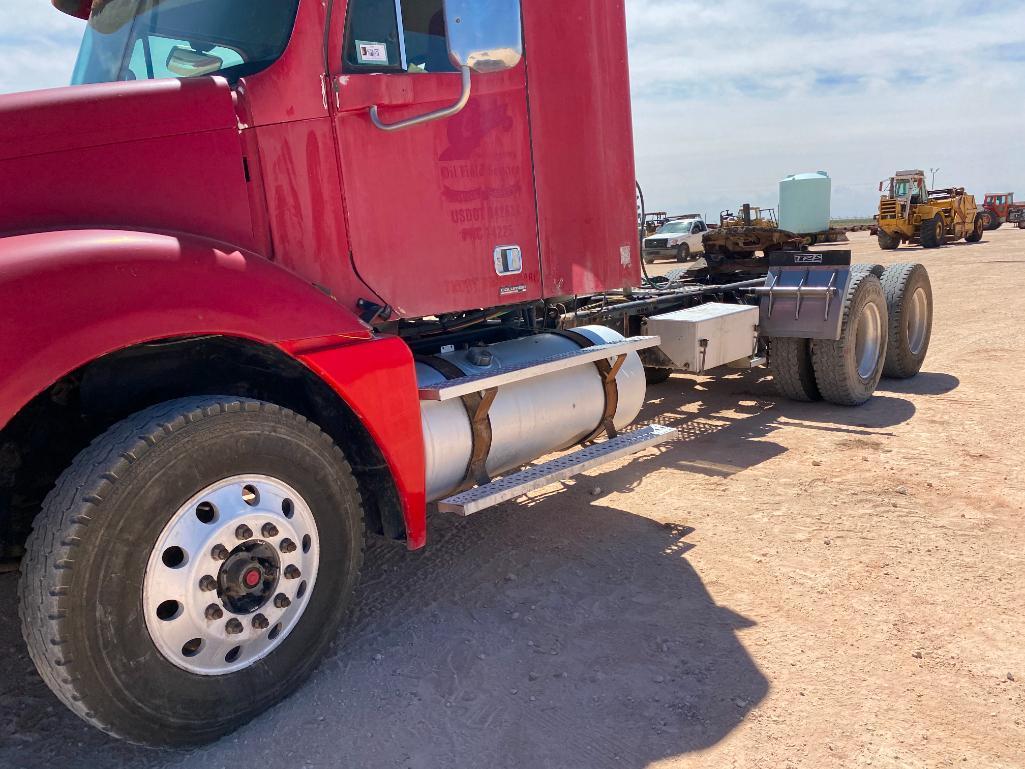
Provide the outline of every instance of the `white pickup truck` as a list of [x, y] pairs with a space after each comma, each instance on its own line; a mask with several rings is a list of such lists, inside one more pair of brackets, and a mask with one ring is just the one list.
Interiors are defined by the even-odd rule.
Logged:
[[650, 265], [658, 259], [673, 259], [682, 262], [695, 258], [703, 252], [703, 235], [708, 229], [701, 217], [696, 215], [672, 218], [667, 221], [652, 235], [645, 238], [643, 246], [643, 260]]

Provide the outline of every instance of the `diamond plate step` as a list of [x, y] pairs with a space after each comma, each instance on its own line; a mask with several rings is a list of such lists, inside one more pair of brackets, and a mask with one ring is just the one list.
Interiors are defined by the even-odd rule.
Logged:
[[639, 350], [657, 346], [662, 342], [658, 336], [628, 338], [619, 342], [598, 345], [534, 361], [529, 363], [456, 379], [419, 388], [420, 401], [447, 401], [493, 388], [575, 367]]
[[586, 471], [624, 457], [677, 436], [678, 430], [658, 425], [651, 425], [620, 435], [617, 438], [597, 443], [541, 465], [535, 466], [484, 485], [453, 496], [438, 503], [439, 511], [468, 516], [506, 501], [514, 499], [558, 481], [565, 480]]

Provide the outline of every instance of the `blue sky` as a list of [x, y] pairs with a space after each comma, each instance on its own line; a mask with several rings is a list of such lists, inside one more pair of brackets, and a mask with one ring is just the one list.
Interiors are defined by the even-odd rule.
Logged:
[[[960, 184], [975, 192], [1015, 190], [1025, 199], [1025, 16], [1022, 0], [934, 0], [926, 5], [885, 0], [627, 0], [638, 172], [651, 209], [716, 213], [744, 202], [775, 206], [778, 180], [787, 174], [826, 169], [834, 179], [833, 212], [837, 217], [873, 213], [878, 181], [898, 168], [939, 168], [936, 186]], [[0, 31], [0, 93], [65, 84], [72, 66], [82, 24], [53, 10], [47, 0], [4, 0], [4, 21]]]

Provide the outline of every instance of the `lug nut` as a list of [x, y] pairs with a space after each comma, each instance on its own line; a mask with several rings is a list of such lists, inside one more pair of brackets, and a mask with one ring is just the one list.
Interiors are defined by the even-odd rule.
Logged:
[[211, 557], [216, 560], [223, 561], [227, 559], [230, 553], [226, 547], [220, 544], [213, 546], [211, 553]]
[[219, 605], [211, 604], [205, 609], [205, 615], [208, 620], [220, 620], [223, 616], [223, 611]]
[[262, 614], [258, 614], [253, 617], [252, 621], [252, 625], [254, 629], [259, 630], [263, 630], [269, 627], [269, 620]]
[[235, 532], [237, 538], [242, 541], [250, 539], [253, 537], [253, 532], [251, 528], [244, 524], [238, 526]]
[[290, 599], [285, 595], [280, 593], [275, 596], [274, 601], [274, 607], [281, 609], [288, 608], [291, 604]]
[[278, 535], [279, 531], [276, 526], [272, 523], [268, 522], [263, 525], [262, 529], [262, 533], [263, 537], [268, 539], [276, 537]]
[[294, 552], [297, 548], [296, 544], [290, 539], [286, 538], [281, 541], [279, 546], [280, 552], [287, 554]]
[[199, 582], [199, 586], [202, 591], [209, 592], [215, 590], [217, 587], [217, 580], [213, 577], [209, 575], [204, 575]]
[[296, 566], [292, 565], [288, 565], [284, 571], [284, 576], [288, 579], [297, 579], [301, 576], [301, 572]]
[[225, 630], [230, 635], [235, 635], [243, 632], [244, 628], [241, 622], [236, 618], [232, 618], [226, 623]]

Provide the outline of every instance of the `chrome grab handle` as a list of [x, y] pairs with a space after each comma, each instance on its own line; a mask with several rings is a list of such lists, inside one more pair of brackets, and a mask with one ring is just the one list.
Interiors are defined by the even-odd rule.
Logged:
[[401, 130], [429, 122], [446, 118], [456, 115], [466, 107], [471, 95], [471, 70], [469, 66], [463, 66], [461, 70], [462, 76], [462, 92], [458, 101], [449, 107], [395, 123], [387, 124], [380, 119], [377, 105], [372, 106], [369, 112], [371, 120], [378, 129], [390, 132]]

